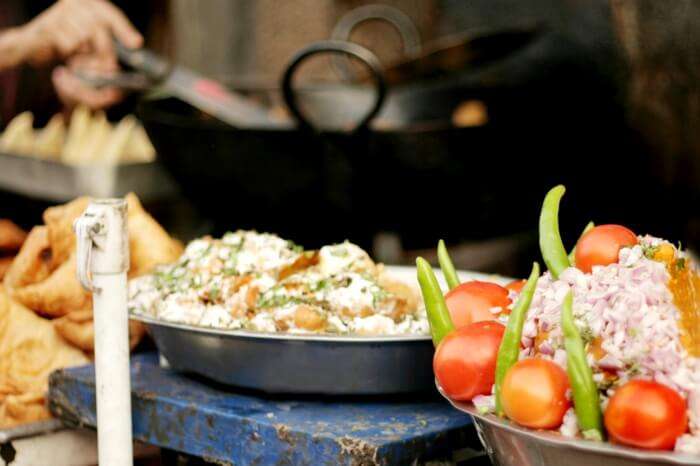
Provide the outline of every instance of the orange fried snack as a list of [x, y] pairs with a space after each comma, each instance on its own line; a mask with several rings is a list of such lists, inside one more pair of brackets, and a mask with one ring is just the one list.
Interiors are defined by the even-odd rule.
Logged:
[[[72, 312], [58, 319], [52, 321], [57, 333], [72, 345], [86, 352], [90, 353], [94, 351], [94, 332], [93, 315], [91, 309]], [[145, 327], [141, 322], [130, 320], [129, 323], [130, 348], [134, 349], [144, 336], [146, 331]]]
[[[27, 307], [44, 316], [58, 319], [53, 323], [58, 333], [77, 347], [88, 352], [93, 351], [92, 304], [91, 295], [83, 289], [76, 278], [75, 237], [72, 223], [84, 212], [90, 199], [82, 197], [61, 206], [52, 207], [46, 210], [43, 217], [46, 225], [34, 228], [7, 273], [5, 286], [12, 297]], [[143, 208], [137, 197], [130, 193], [127, 197], [128, 207], [128, 227], [130, 254], [129, 278], [150, 272], [156, 265], [172, 262], [182, 254], [182, 245], [171, 237]], [[132, 347], [139, 343], [145, 332], [142, 324], [132, 323], [130, 327]]]
[[168, 234], [144, 209], [136, 195], [131, 193], [126, 196], [128, 207], [128, 229], [130, 253], [130, 262], [129, 277], [131, 278], [148, 273], [156, 266], [173, 262], [179, 258], [183, 251], [182, 243], [171, 238]]
[[0, 250], [7, 252], [15, 252], [20, 249], [27, 236], [27, 233], [11, 221], [6, 219], [0, 219]]
[[48, 231], [48, 240], [51, 246], [52, 256], [52, 269], [57, 267], [68, 259], [73, 251], [76, 247], [76, 241], [73, 229], [73, 223], [85, 210], [89, 203], [89, 197], [80, 197], [66, 204], [47, 208], [43, 215], [44, 222]]
[[31, 230], [23, 246], [7, 271], [4, 280], [6, 286], [11, 289], [18, 288], [31, 284], [39, 282], [47, 278], [50, 273], [51, 249], [48, 234], [48, 229], [44, 226], [37, 226]]
[[[89, 362], [86, 354], [94, 351], [94, 333], [91, 295], [83, 289], [76, 278], [75, 237], [72, 223], [83, 213], [89, 202], [88, 198], [79, 198], [67, 204], [47, 209], [44, 214], [45, 225], [34, 227], [25, 238], [9, 226], [6, 245], [24, 243], [11, 264], [0, 258], [0, 273], [5, 273], [3, 285], [0, 289], [0, 429], [48, 418], [49, 413], [44, 405], [48, 376], [55, 369]], [[127, 198], [129, 207], [128, 224], [130, 255], [130, 277], [150, 272], [156, 265], [175, 261], [182, 252], [182, 245], [172, 238], [144, 209], [135, 195], [131, 194]], [[135, 347], [145, 335], [145, 327], [140, 322], [130, 321], [130, 347]], [[7, 226], [0, 219], [0, 235]], [[2, 248], [4, 239], [0, 237], [0, 253], [8, 252]], [[3, 263], [7, 268], [6, 273], [2, 271]]]
[[12, 263], [14, 259], [14, 256], [10, 256], [6, 257], [0, 257], [0, 283], [4, 278], [4, 277]]
[[24, 305], [40, 314], [52, 317], [60, 317], [72, 311], [85, 309], [91, 307], [91, 295], [82, 286], [76, 278], [76, 258], [74, 253], [70, 258], [61, 264], [44, 280], [22, 287], [13, 290], [12, 296]]
[[55, 331], [50, 321], [43, 319], [30, 310], [13, 300], [0, 288], [0, 428], [6, 428], [29, 422], [41, 420], [51, 417], [45, 405], [45, 396], [48, 386], [48, 375], [56, 369], [89, 363], [89, 359], [79, 350], [66, 343]]

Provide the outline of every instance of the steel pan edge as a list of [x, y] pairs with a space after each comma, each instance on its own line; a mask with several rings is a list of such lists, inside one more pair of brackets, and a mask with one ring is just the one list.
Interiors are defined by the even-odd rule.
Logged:
[[681, 465], [700, 465], [700, 456], [670, 452], [648, 451], [611, 444], [567, 438], [554, 431], [537, 431], [521, 427], [491, 414], [481, 415], [471, 403], [452, 400], [446, 396], [439, 385], [435, 382], [440, 393], [457, 409], [472, 416], [481, 441], [495, 466], [631, 466], [635, 465], [654, 466]]
[[364, 395], [419, 392], [433, 390], [432, 360], [433, 348], [430, 337], [338, 338], [330, 336], [280, 335], [238, 331], [220, 331], [215, 329], [197, 328], [163, 322], [137, 316], [132, 317], [146, 324], [161, 354], [176, 371], [194, 373], [223, 384], [277, 394]]

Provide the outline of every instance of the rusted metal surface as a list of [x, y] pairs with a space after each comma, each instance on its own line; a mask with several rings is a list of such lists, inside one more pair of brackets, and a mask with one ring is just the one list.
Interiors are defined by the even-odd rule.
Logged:
[[[236, 393], [159, 368], [155, 354], [142, 354], [132, 358], [132, 392], [134, 437], [144, 442], [196, 456], [221, 464], [282, 465], [404, 465], [451, 457], [452, 452], [471, 440], [471, 419], [434, 397], [338, 398], [303, 397], [295, 400], [277, 397], [264, 397], [249, 392]], [[74, 424], [95, 426], [94, 367], [88, 366], [55, 372], [51, 377], [49, 399], [51, 409], [55, 415]]]

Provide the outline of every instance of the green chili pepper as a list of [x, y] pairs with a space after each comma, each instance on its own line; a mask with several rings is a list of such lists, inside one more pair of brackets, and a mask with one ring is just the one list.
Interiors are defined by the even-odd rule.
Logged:
[[555, 280], [563, 270], [571, 266], [565, 249], [560, 236], [558, 216], [560, 201], [565, 192], [565, 188], [562, 184], [550, 189], [545, 198], [542, 207], [539, 223], [539, 242], [542, 255], [546, 265]]
[[[594, 222], [590, 221], [585, 227], [580, 236], [577, 242], [577, 244], [586, 233], [595, 227], [595, 226]], [[571, 266], [575, 266], [575, 260], [576, 246], [574, 246], [568, 256], [569, 261], [571, 265]]]
[[587, 361], [584, 344], [573, 318], [573, 302], [572, 293], [568, 292], [564, 300], [562, 307], [561, 322], [567, 359], [567, 371], [573, 397], [575, 411], [578, 419], [578, 423], [584, 437], [589, 439], [602, 441], [604, 437], [603, 430], [602, 415], [600, 405], [599, 391], [593, 377], [591, 369]]
[[432, 268], [428, 262], [420, 257], [416, 259], [417, 275], [425, 305], [434, 345], [437, 346], [444, 337], [454, 329], [454, 327], [441, 289]]
[[460, 281], [443, 240], [441, 239], [438, 244], [437, 252], [439, 264], [446, 281], [449, 289], [452, 290], [460, 284]]
[[540, 273], [539, 263], [534, 262], [531, 273], [519, 297], [510, 314], [504, 334], [502, 339], [497, 358], [495, 378], [496, 412], [500, 415], [504, 415], [501, 403], [501, 387], [504, 379], [507, 372], [518, 360], [522, 335], [522, 331], [526, 318], [535, 290]]

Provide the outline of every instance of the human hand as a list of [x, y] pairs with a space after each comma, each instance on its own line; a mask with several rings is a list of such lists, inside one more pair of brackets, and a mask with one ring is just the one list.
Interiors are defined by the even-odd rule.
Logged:
[[106, 0], [58, 0], [57, 2], [22, 28], [22, 34], [27, 62], [42, 63], [58, 58], [68, 58], [76, 54], [92, 54], [102, 61], [116, 64], [117, 60], [112, 41], [113, 36], [127, 47], [136, 48], [142, 46], [143, 38], [119, 9]]
[[94, 55], [76, 55], [67, 62], [67, 66], [60, 66], [55, 68], [52, 74], [52, 80], [58, 97], [67, 109], [71, 109], [80, 103], [94, 110], [106, 108], [118, 103], [123, 97], [123, 93], [118, 88], [110, 87], [97, 89], [85, 83], [75, 75], [73, 71], [79, 71], [85, 74], [97, 74], [101, 76], [107, 76], [118, 71], [116, 63], [108, 61]]

